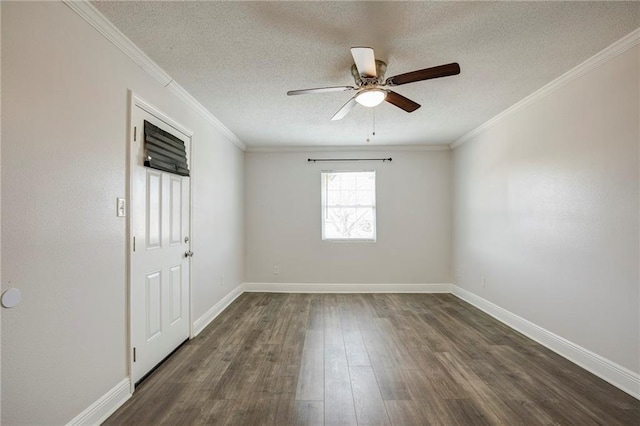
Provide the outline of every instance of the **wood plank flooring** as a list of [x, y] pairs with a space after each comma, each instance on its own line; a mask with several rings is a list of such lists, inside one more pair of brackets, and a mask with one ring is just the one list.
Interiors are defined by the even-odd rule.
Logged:
[[640, 402], [554, 353], [521, 335], [450, 294], [282, 294], [244, 293], [197, 337], [184, 345], [139, 386], [131, 399], [107, 420], [105, 424], [168, 425], [212, 424], [221, 425], [533, 425], [546, 424], [585, 425], [640, 425]]

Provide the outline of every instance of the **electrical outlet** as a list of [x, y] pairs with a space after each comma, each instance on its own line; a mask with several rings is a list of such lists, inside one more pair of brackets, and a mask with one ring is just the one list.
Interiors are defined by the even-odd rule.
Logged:
[[486, 285], [486, 280], [484, 276], [482, 276], [481, 279], [481, 286], [484, 288]]
[[274, 275], [278, 275], [280, 274], [279, 267], [278, 265], [274, 265], [273, 269], [273, 273]]

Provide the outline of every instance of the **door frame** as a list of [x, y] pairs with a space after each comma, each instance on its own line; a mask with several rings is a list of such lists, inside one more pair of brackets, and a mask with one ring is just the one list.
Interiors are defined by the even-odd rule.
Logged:
[[[132, 319], [133, 307], [131, 303], [133, 278], [132, 274], [133, 252], [133, 241], [132, 220], [134, 213], [132, 196], [133, 192], [133, 177], [135, 156], [134, 149], [139, 149], [134, 143], [134, 137], [139, 141], [135, 143], [142, 143], [143, 130], [139, 129], [134, 135], [133, 113], [137, 107], [171, 127], [188, 139], [190, 143], [189, 155], [187, 159], [191, 173], [189, 177], [190, 181], [188, 198], [189, 212], [189, 250], [193, 251], [193, 166], [192, 162], [193, 154], [193, 132], [142, 98], [131, 90], [128, 90], [129, 101], [127, 147], [127, 191], [126, 198], [128, 203], [127, 224], [126, 264], [127, 290], [126, 305], [128, 342], [127, 349], [128, 369], [127, 373], [130, 381], [130, 393], [133, 394], [135, 390], [135, 384], [133, 380], [133, 328]], [[189, 279], [187, 284], [188, 292], [188, 303], [189, 339], [194, 338], [193, 319], [192, 274], [192, 258], [188, 258]]]

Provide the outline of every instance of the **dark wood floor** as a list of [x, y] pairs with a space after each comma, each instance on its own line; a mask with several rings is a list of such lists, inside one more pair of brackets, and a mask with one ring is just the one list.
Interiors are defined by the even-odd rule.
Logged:
[[493, 424], [640, 425], [640, 402], [561, 357], [519, 334], [457, 298], [447, 294], [275, 294], [249, 293], [241, 296], [204, 331], [186, 344], [138, 387], [133, 397], [107, 420], [106, 424], [154, 424], [304, 425], [308, 424], [353, 425], [393, 424], [398, 425], [472, 425]]

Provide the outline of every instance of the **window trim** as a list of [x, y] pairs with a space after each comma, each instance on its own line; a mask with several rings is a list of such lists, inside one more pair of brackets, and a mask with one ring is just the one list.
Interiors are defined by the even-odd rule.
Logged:
[[[377, 173], [375, 169], [368, 169], [366, 170], [322, 170], [320, 175], [321, 187], [321, 213], [320, 217], [321, 221], [321, 242], [338, 243], [373, 243], [377, 242], [377, 186], [376, 182], [377, 178]], [[325, 238], [325, 227], [324, 212], [327, 207], [327, 201], [326, 188], [324, 176], [330, 173], [364, 173], [362, 172], [373, 173], [374, 177], [373, 204], [372, 212], [374, 229], [373, 230], [373, 238]], [[355, 205], [353, 206], [344, 206], [347, 207], [372, 207], [367, 205]]]

